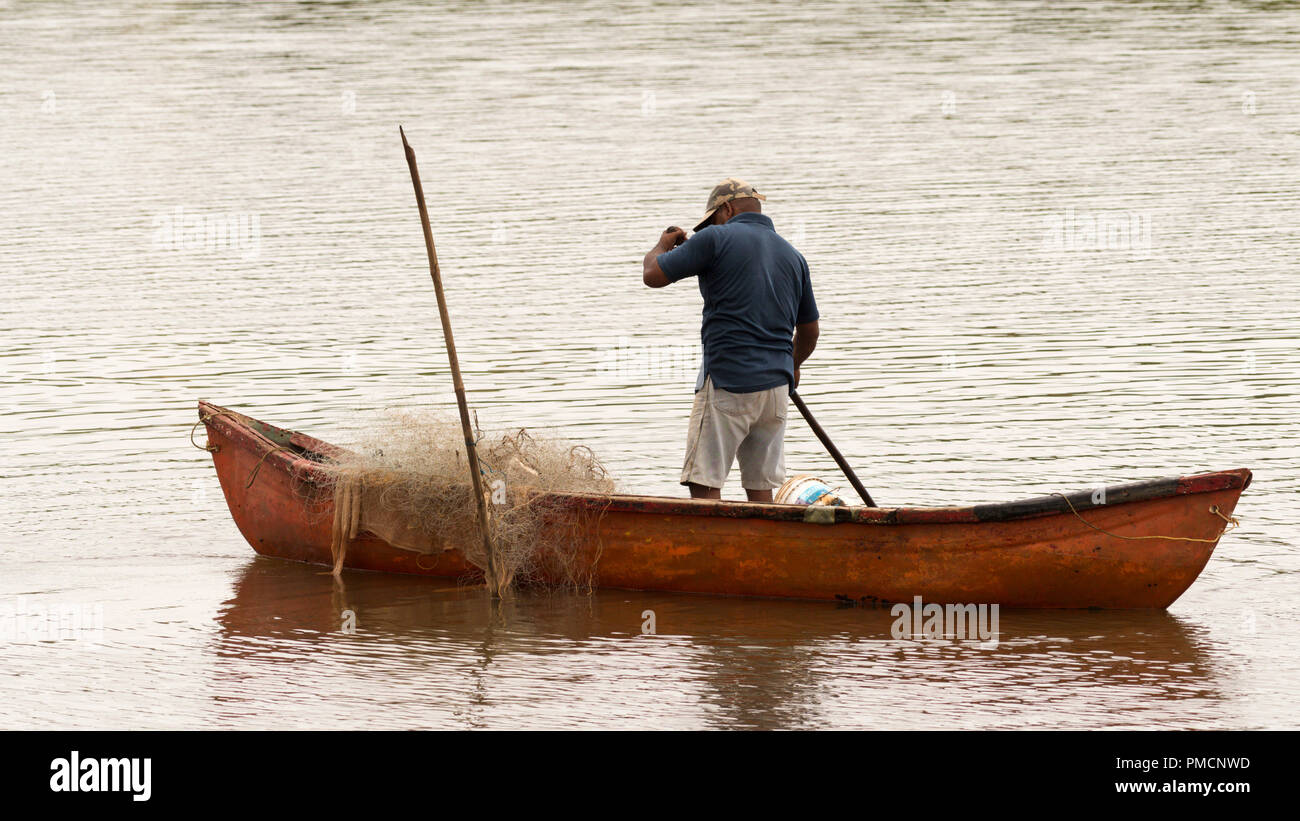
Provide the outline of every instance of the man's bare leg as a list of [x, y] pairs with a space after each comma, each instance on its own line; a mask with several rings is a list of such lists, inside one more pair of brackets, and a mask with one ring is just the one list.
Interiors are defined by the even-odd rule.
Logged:
[[721, 500], [721, 495], [720, 488], [713, 488], [693, 483], [688, 483], [689, 490], [692, 498], [709, 499]]
[[748, 501], [753, 502], [758, 502], [773, 503], [773, 492], [771, 489], [763, 490], [756, 490], [746, 489]]

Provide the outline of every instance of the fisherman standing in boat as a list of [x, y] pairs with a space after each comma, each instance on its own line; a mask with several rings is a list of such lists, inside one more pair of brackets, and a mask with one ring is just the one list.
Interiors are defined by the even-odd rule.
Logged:
[[643, 282], [656, 289], [695, 275], [704, 300], [702, 328], [703, 362], [697, 382], [681, 484], [688, 486], [692, 497], [721, 499], [721, 487], [738, 456], [742, 483], [751, 502], [772, 502], [772, 491], [784, 481], [783, 441], [790, 391], [798, 384], [800, 366], [814, 350], [819, 332], [818, 315], [806, 259], [776, 232], [770, 218], [761, 214], [763, 195], [741, 180], [730, 177], [714, 188], [707, 202], [706, 212], [689, 241], [684, 230], [670, 226], [644, 258]]

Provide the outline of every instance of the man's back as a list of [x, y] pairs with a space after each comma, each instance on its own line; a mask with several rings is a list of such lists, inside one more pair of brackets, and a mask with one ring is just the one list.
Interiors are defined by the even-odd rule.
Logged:
[[733, 463], [739, 459], [742, 485], [750, 502], [771, 502], [785, 475], [783, 441], [791, 389], [799, 383], [799, 366], [814, 352], [819, 334], [818, 314], [806, 261], [798, 251], [777, 235], [770, 219], [760, 213], [765, 196], [734, 176], [714, 187], [693, 238], [674, 225], [665, 230], [643, 260], [642, 283], [659, 289], [688, 276], [697, 276], [704, 301], [702, 332], [704, 360], [694, 397], [681, 483], [689, 487], [692, 497], [717, 499]]
[[704, 228], [679, 247], [658, 257], [659, 266], [670, 282], [694, 275], [699, 276], [699, 287], [704, 300], [702, 333], [705, 371], [719, 388], [735, 393], [749, 393], [795, 383], [792, 338], [795, 326], [818, 319], [807, 263], [801, 254], [777, 234], [770, 219], [758, 212], [739, 213], [724, 224]]

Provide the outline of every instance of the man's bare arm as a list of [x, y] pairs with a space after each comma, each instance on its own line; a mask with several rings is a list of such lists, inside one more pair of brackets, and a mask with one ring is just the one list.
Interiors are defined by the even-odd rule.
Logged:
[[643, 283], [649, 287], [660, 288], [667, 286], [670, 282], [658, 264], [658, 256], [671, 250], [686, 241], [686, 236], [683, 230], [674, 226], [666, 230], [661, 236], [657, 245], [646, 254], [643, 263]]
[[818, 320], [802, 324], [796, 325], [793, 343], [793, 354], [795, 370], [795, 387], [799, 384], [800, 372], [800, 367], [815, 350], [820, 331]]

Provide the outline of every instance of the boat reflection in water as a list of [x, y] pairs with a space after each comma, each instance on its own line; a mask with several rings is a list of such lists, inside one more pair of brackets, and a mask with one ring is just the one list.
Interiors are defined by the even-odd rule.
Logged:
[[[996, 647], [954, 641], [893, 639], [890, 608], [846, 607], [824, 603], [609, 591], [583, 593], [522, 591], [494, 605], [480, 587], [458, 586], [439, 579], [350, 572], [337, 579], [310, 565], [257, 557], [244, 568], [220, 614], [214, 693], [224, 723], [235, 726], [384, 727], [734, 727], [761, 728], [847, 727], [1214, 726], [1220, 695], [1210, 641], [1198, 638], [1199, 628], [1163, 611], [1002, 611]], [[260, 703], [283, 705], [289, 695], [298, 708], [272, 717]]]

